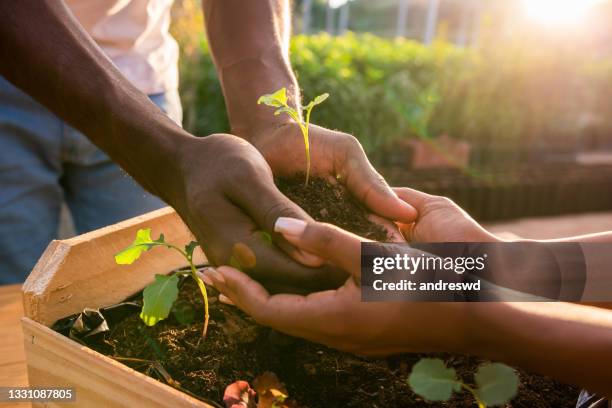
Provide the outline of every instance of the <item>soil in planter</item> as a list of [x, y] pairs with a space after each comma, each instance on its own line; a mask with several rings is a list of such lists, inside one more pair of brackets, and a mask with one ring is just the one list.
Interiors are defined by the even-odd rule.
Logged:
[[[206, 341], [201, 341], [203, 307], [201, 297], [195, 285], [190, 279], [186, 279], [180, 291], [179, 298], [169, 318], [152, 327], [146, 327], [136, 312], [111, 328], [110, 332], [88, 341], [90, 347], [106, 355], [119, 358], [122, 363], [164, 382], [169, 381], [154, 367], [158, 362], [171, 378], [184, 389], [207, 401], [214, 401], [221, 404], [225, 387], [237, 380], [251, 381], [266, 371], [273, 371], [286, 386], [290, 397], [298, 402], [300, 407], [318, 408], [347, 407], [426, 407], [439, 406], [461, 408], [476, 406], [468, 394], [458, 394], [450, 402], [442, 404], [428, 403], [412, 393], [406, 382], [412, 365], [425, 354], [406, 354], [383, 359], [364, 358], [340, 352], [306, 341], [289, 337], [258, 325], [249, 317], [234, 307], [222, 304], [217, 299], [217, 292], [211, 288], [211, 323]], [[558, 383], [548, 378], [519, 370], [521, 385], [518, 395], [507, 407], [520, 408], [574, 408], [578, 392], [576, 388]], [[442, 358], [469, 383], [473, 381], [472, 374], [483, 361], [470, 356], [440, 354], [434, 356]], [[195, 318], [192, 323], [180, 323], [191, 316]]]
[[[203, 306], [201, 297], [192, 279], [185, 279], [169, 318], [152, 327], [145, 326], [136, 312], [114, 325], [109, 332], [87, 338], [90, 347], [158, 380], [168, 383], [204, 400], [221, 405], [225, 387], [238, 380], [251, 381], [266, 371], [274, 372], [287, 387], [289, 395], [302, 407], [316, 408], [353, 407], [474, 407], [471, 395], [460, 394], [447, 404], [428, 404], [413, 393], [406, 382], [412, 365], [426, 355], [406, 354], [384, 359], [364, 358], [336, 351], [323, 346], [287, 336], [258, 325], [249, 317], [234, 307], [221, 304], [214, 289], [210, 289], [211, 322], [206, 340], [201, 340]], [[304, 208], [315, 219], [332, 223], [368, 238], [385, 241], [388, 237], [384, 229], [368, 220], [366, 211], [341, 186], [334, 186], [320, 179], [312, 179], [306, 189], [301, 178], [276, 180], [281, 191]], [[509, 406], [519, 408], [574, 407], [578, 390], [541, 376], [519, 371], [521, 383], [519, 393]], [[456, 369], [466, 382], [472, 383], [472, 374], [482, 361], [472, 357], [457, 355], [436, 355]]]

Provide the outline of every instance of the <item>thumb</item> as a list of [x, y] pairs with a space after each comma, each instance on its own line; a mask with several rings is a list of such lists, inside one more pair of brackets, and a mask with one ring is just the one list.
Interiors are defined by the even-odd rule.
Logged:
[[360, 154], [356, 154], [349, 160], [346, 177], [346, 186], [352, 194], [374, 213], [387, 219], [406, 223], [414, 221], [417, 216], [417, 211], [410, 203], [400, 199], [383, 178], [374, 168], [370, 163], [362, 149], [360, 148]]
[[281, 217], [277, 219], [274, 227], [275, 231], [283, 235], [286, 240], [303, 251], [326, 260], [340, 267], [351, 274], [358, 279], [360, 275], [360, 265], [361, 243], [364, 239], [330, 224], [285, 217]]

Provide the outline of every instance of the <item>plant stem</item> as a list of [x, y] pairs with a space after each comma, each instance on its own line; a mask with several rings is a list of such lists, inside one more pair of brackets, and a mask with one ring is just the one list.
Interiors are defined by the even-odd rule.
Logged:
[[475, 389], [463, 383], [461, 383], [461, 386], [470, 392], [473, 396], [478, 406], [478, 408], [487, 408], [485, 403], [481, 401], [478, 397]]
[[308, 124], [307, 123], [305, 127], [301, 124], [300, 123], [300, 127], [302, 131], [304, 139], [305, 150], [306, 156], [306, 173], [305, 186], [307, 187], [308, 185], [310, 173], [311, 162], [309, 144]]
[[197, 272], [192, 260], [191, 257], [188, 257], [191, 270], [191, 275], [198, 285], [199, 289], [202, 294], [204, 302], [204, 310], [205, 308], [204, 317], [204, 323], [202, 337], [204, 340], [206, 337], [209, 321], [209, 306], [207, 292], [206, 288], [204, 284], [201, 279], [197, 276]]
[[158, 246], [164, 246], [175, 250], [182, 254], [189, 262], [191, 276], [197, 284], [203, 297], [204, 305], [204, 323], [202, 335], [202, 338], [206, 338], [207, 331], [209, 322], [209, 305], [206, 287], [202, 281], [197, 275], [197, 271], [193, 262], [192, 256], [188, 256], [188, 254], [180, 248], [171, 244], [165, 243], [158, 243], [152, 244]]

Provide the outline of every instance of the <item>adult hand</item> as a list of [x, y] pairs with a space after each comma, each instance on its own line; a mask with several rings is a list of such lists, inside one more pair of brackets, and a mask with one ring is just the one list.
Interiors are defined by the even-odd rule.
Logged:
[[[390, 220], [409, 223], [415, 219], [417, 214], [413, 206], [399, 199], [383, 178], [373, 167], [368, 160], [362, 147], [355, 137], [345, 133], [334, 131], [314, 125], [309, 126], [309, 137], [311, 160], [311, 175], [323, 177], [334, 183], [338, 181], [344, 184], [353, 195], [373, 213]], [[267, 160], [275, 175], [284, 176], [305, 172], [306, 162], [303, 137], [297, 124], [289, 122], [282, 123], [272, 122], [272, 124], [246, 137], [258, 149]]]
[[[265, 283], [270, 283], [279, 288], [298, 288], [305, 291], [338, 286], [344, 281], [346, 274], [329, 266], [315, 268], [306, 266], [320, 266], [322, 262], [319, 258], [305, 253], [281, 240], [277, 240], [283, 251], [273, 244], [263, 231], [273, 232], [273, 225], [278, 216], [289, 216], [311, 221], [310, 217], [281, 193], [274, 184], [271, 170], [265, 160], [255, 148], [243, 139], [227, 134], [219, 134], [201, 138], [187, 138], [178, 151], [181, 173], [174, 181], [180, 185], [167, 199], [195, 234], [210, 261], [217, 265], [238, 263], [255, 278]], [[291, 257], [302, 263], [295, 262]]]
[[487, 231], [466, 212], [451, 200], [445, 197], [432, 195], [408, 188], [394, 188], [395, 193], [403, 200], [413, 206], [418, 212], [418, 217], [414, 223], [399, 223], [400, 230], [408, 242], [420, 242], [424, 243], [443, 242], [494, 242], [500, 239]]
[[225, 266], [207, 271], [204, 277], [241, 309], [252, 316], [259, 323], [294, 336], [300, 337], [346, 351], [364, 355], [382, 355], [403, 352], [440, 351], [459, 351], [464, 349], [468, 333], [463, 303], [375, 302], [361, 302], [361, 290], [353, 278], [360, 274], [360, 246], [361, 238], [331, 225], [282, 217], [276, 224], [276, 229], [291, 243], [305, 252], [312, 253], [350, 272], [352, 276], [338, 289], [315, 293], [305, 296], [282, 294], [271, 296], [263, 286], [236, 269]]

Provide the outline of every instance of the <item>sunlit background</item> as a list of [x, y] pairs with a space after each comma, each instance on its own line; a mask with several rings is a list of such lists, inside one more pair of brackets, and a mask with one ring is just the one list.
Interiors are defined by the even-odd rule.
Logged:
[[[327, 91], [332, 97], [314, 114], [314, 122], [346, 131], [358, 137], [372, 161], [393, 185], [406, 185], [452, 197], [482, 221], [612, 210], [612, 9], [612, 0], [294, 0], [291, 58], [306, 99]], [[173, 32], [183, 47], [182, 86], [186, 128], [198, 134], [229, 130], [224, 105], [203, 32], [198, 0], [176, 0]]]

